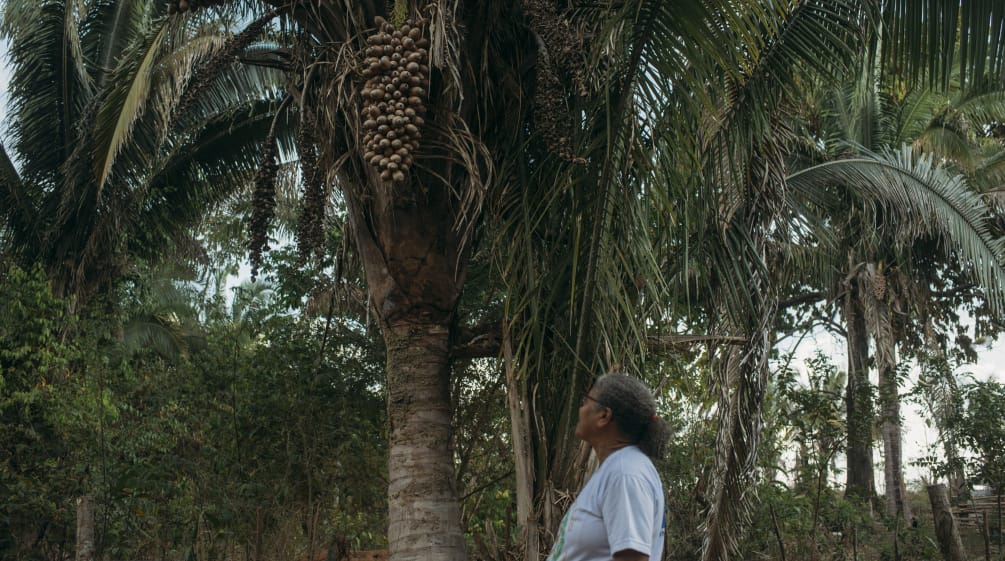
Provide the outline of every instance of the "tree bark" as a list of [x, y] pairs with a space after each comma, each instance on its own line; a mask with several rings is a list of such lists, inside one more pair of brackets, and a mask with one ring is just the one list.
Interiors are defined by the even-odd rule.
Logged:
[[436, 559], [447, 561], [463, 561], [466, 557], [459, 504], [457, 497], [451, 440], [451, 415], [448, 368], [449, 326], [432, 324], [399, 324], [386, 328], [388, 412], [390, 423], [389, 468], [389, 519], [388, 540], [393, 561]]
[[76, 532], [76, 540], [75, 561], [93, 561], [95, 557], [95, 508], [93, 495], [85, 494], [77, 499]]
[[945, 485], [941, 484], [927, 485], [927, 490], [932, 508], [937, 539], [939, 547], [945, 561], [967, 561], [967, 559], [957, 525], [950, 506]]
[[462, 561], [466, 558], [451, 439], [450, 362], [456, 304], [463, 285], [467, 261], [451, 213], [447, 190], [438, 187], [422, 197], [407, 197], [386, 185], [371, 189], [375, 196], [368, 200], [348, 197], [349, 216], [364, 266], [369, 293], [383, 333], [387, 353], [386, 373], [390, 430], [389, 447], [389, 517], [388, 542], [391, 561], [427, 560]]
[[[891, 316], [892, 312], [889, 302], [890, 291], [885, 288], [881, 290], [871, 290], [872, 302], [871, 309], [873, 317], [873, 336], [875, 341], [878, 376], [879, 397], [881, 409], [881, 430], [884, 448], [884, 469], [886, 493], [886, 511], [889, 516], [898, 516], [909, 523], [911, 518], [910, 506], [906, 499], [906, 484], [904, 478], [899, 393], [896, 368], [896, 344]], [[873, 277], [885, 274], [881, 271], [875, 271]], [[886, 283], [884, 279], [878, 286], [885, 287]]]
[[847, 448], [846, 496], [862, 501], [871, 501], [875, 495], [874, 473], [872, 459], [872, 394], [868, 377], [868, 336], [861, 296], [861, 288], [857, 275], [852, 275], [848, 281], [843, 311], [847, 333], [848, 373], [846, 393], [846, 410], [848, 431]]

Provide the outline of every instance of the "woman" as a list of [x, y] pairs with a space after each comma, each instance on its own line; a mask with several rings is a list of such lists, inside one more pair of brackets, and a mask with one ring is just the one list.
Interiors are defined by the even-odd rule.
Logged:
[[581, 401], [575, 435], [590, 444], [601, 464], [580, 492], [563, 519], [548, 561], [630, 561], [661, 560], [665, 522], [663, 488], [652, 460], [660, 457], [669, 436], [668, 424], [658, 417], [652, 392], [640, 381], [627, 375], [611, 373], [601, 376]]

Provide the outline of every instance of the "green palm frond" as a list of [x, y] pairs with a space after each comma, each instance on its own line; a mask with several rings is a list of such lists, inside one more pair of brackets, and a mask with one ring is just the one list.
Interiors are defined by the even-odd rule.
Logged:
[[948, 104], [945, 96], [929, 88], [918, 87], [911, 90], [896, 107], [898, 112], [895, 122], [896, 129], [889, 145], [899, 146], [906, 143], [910, 143], [917, 139], [931, 126], [933, 117]]
[[19, 163], [24, 181], [52, 187], [60, 182], [58, 169], [73, 147], [76, 135], [75, 124], [89, 97], [89, 86], [82, 60], [75, 30], [77, 15], [73, 9], [77, 2], [48, 0], [41, 2], [29, 0], [11, 0], [4, 4], [3, 22], [0, 32], [9, 45], [7, 54], [11, 72], [11, 78], [8, 91], [10, 103], [10, 135], [14, 157]]
[[994, 141], [989, 149], [983, 152], [970, 177], [970, 185], [982, 193], [1000, 193], [1005, 190], [1005, 151]]
[[948, 88], [957, 66], [960, 83], [965, 87], [980, 86], [987, 82], [1002, 85], [1005, 80], [1005, 4], [993, 1], [971, 0], [936, 0], [928, 2], [919, 2], [915, 0], [891, 0], [883, 4], [882, 24], [885, 34], [883, 41], [884, 66], [901, 71], [915, 84], [927, 79], [929, 84]]
[[258, 112], [271, 113], [285, 83], [281, 72], [268, 69], [223, 69], [229, 80], [219, 80], [195, 99], [183, 127], [169, 129], [174, 107], [196, 68], [226, 43], [223, 23], [192, 17], [163, 18], [163, 2], [121, 2], [105, 0], [46, 1], [39, 7], [33, 2], [15, 0], [5, 4], [2, 33], [10, 42], [13, 155], [21, 176], [15, 196], [23, 203], [23, 221], [8, 220], [5, 234], [22, 258], [44, 262], [58, 291], [75, 293], [84, 299], [113, 282], [136, 256], [151, 258], [162, 253], [211, 207], [242, 186], [253, 168]]
[[[259, 165], [258, 142], [265, 138], [273, 119], [274, 103], [266, 101], [233, 105], [230, 112], [219, 113], [193, 127], [192, 136], [187, 143], [180, 144], [156, 162], [157, 166], [148, 177], [145, 189], [147, 203], [137, 215], [129, 220], [131, 234], [129, 238], [130, 247], [141, 256], [150, 256], [192, 225], [209, 209], [221, 203], [229, 196], [247, 187]], [[292, 135], [292, 116], [280, 120], [279, 132], [286, 137]], [[234, 142], [234, 138], [243, 138], [243, 142]]]
[[915, 238], [925, 235], [937, 236], [944, 241], [945, 246], [956, 252], [983, 288], [995, 309], [1002, 310], [1005, 303], [1005, 272], [1002, 241], [992, 237], [989, 223], [990, 209], [960, 175], [951, 175], [927, 156], [916, 156], [909, 146], [904, 146], [900, 151], [863, 158], [841, 160], [818, 165], [791, 175], [788, 180], [790, 185], [799, 185], [804, 189], [832, 187], [838, 185], [857, 191], [860, 196], [882, 206], [885, 211], [896, 217], [904, 229], [902, 235]]
[[955, 128], [944, 126], [934, 126], [922, 131], [913, 143], [913, 147], [920, 153], [925, 153], [936, 159], [947, 162], [963, 172], [968, 174], [974, 167], [978, 156], [975, 152], [974, 143], [966, 137], [966, 133]]
[[124, 346], [128, 352], [134, 352], [148, 348], [152, 349], [161, 356], [168, 359], [187, 358], [189, 352], [187, 335], [178, 319], [174, 314], [166, 313], [157, 313], [145, 315], [136, 315], [123, 324]]
[[[135, 52], [128, 52], [121, 58], [123, 62], [111, 74], [111, 87], [104, 96], [97, 116], [93, 136], [96, 149], [95, 159], [96, 169], [97, 195], [100, 200], [102, 190], [110, 178], [114, 161], [124, 146], [129, 140], [135, 126], [150, 99], [155, 69], [159, 61], [158, 56], [168, 35], [167, 25], [161, 25], [153, 35], [138, 45]], [[159, 134], [155, 131], [146, 130], [146, 134]]]
[[33, 221], [37, 213], [37, 200], [38, 194], [33, 192], [21, 179], [15, 166], [4, 147], [0, 144], [0, 210], [0, 219], [3, 223], [0, 227], [0, 239], [7, 238], [4, 244], [14, 249], [16, 253], [38, 242], [37, 231], [34, 227]]
[[955, 110], [965, 117], [970, 124], [977, 126], [1005, 122], [1005, 85], [1001, 88], [988, 91], [984, 91], [973, 89], [966, 91], [954, 105]]
[[127, 2], [116, 0], [94, 0], [89, 2], [87, 12], [80, 24], [80, 38], [83, 49], [83, 60], [89, 61], [86, 68], [91, 83], [99, 90], [105, 87], [118, 63], [121, 55], [128, 47], [141, 39], [140, 35], [148, 26], [151, 8], [156, 10], [159, 3]]

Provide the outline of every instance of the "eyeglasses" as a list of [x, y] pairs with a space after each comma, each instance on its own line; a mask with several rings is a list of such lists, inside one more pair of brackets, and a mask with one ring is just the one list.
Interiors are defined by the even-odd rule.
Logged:
[[586, 393], [582, 397], [580, 401], [580, 406], [585, 405], [588, 399], [589, 400], [594, 402], [598, 404], [599, 405], [604, 406], [600, 401]]

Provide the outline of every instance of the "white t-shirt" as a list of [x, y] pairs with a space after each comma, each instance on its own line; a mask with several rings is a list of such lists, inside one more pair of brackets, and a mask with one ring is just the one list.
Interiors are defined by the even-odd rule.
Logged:
[[665, 527], [664, 494], [659, 477], [650, 459], [635, 445], [614, 451], [608, 456], [589, 480], [571, 506], [561, 523], [556, 541], [546, 561], [611, 561], [613, 553], [630, 549], [649, 555], [650, 561], [660, 561], [662, 554]]

